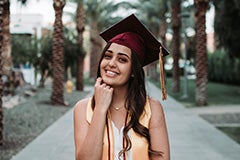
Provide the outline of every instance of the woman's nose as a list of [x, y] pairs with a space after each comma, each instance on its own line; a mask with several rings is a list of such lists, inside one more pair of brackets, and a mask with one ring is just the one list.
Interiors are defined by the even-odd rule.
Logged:
[[116, 67], [116, 62], [115, 58], [112, 58], [109, 62], [108, 66], [109, 65], [111, 67]]

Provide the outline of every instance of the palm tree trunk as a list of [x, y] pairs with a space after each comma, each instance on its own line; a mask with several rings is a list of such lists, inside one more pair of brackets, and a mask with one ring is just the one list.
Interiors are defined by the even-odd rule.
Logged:
[[172, 42], [173, 63], [173, 69], [172, 73], [173, 77], [172, 91], [175, 92], [179, 92], [180, 90], [180, 74], [179, 65], [180, 49], [180, 33], [181, 21], [179, 17], [179, 15], [181, 11], [181, 5], [180, 7], [181, 1], [179, 0], [172, 0], [171, 4], [172, 22], [173, 37]]
[[63, 9], [65, 5], [65, 0], [54, 0], [54, 4], [53, 4], [55, 12], [54, 32], [53, 33], [53, 46], [52, 50], [53, 54], [53, 83], [51, 99], [51, 103], [54, 105], [65, 105], [64, 101], [64, 97], [63, 92], [64, 94], [64, 88], [63, 84], [64, 80], [64, 51], [63, 42], [64, 44], [63, 37], [63, 30], [62, 17]]
[[159, 29], [161, 41], [163, 46], [166, 46], [166, 39], [167, 25], [166, 19], [163, 17], [161, 20], [161, 25], [160, 23]]
[[10, 75], [11, 71], [12, 62], [11, 58], [11, 54], [10, 37], [10, 32], [9, 28], [10, 20], [10, 4], [9, 0], [4, 0], [3, 17], [3, 35], [4, 33], [3, 40], [3, 51], [2, 55], [4, 59], [3, 64], [3, 74]]
[[196, 8], [196, 14], [195, 12], [196, 20], [196, 93], [195, 97], [196, 103], [198, 106], [202, 106], [207, 105], [207, 84], [208, 80], [207, 75], [207, 59], [206, 40], [206, 31], [205, 33], [206, 27], [205, 25], [206, 21], [206, 17], [205, 17], [209, 2], [209, 0], [194, 0], [194, 4]]
[[91, 23], [91, 28], [90, 39], [91, 43], [90, 60], [90, 78], [92, 79], [96, 78], [97, 73], [97, 69], [100, 56], [101, 46], [102, 48], [101, 43], [101, 41], [99, 36], [98, 35], [97, 22], [93, 20], [96, 20], [96, 18], [91, 18], [92, 22]]
[[168, 10], [167, 0], [162, 0], [162, 10], [160, 12], [160, 18], [161, 22], [160, 23], [159, 30], [161, 41], [164, 47], [165, 45], [166, 47], [166, 39], [167, 25], [166, 18], [165, 14], [169, 11]]
[[84, 87], [83, 72], [84, 53], [82, 52], [84, 51], [83, 46], [83, 36], [85, 21], [85, 12], [83, 2], [79, 3], [78, 2], [77, 11], [77, 17], [76, 19], [77, 23], [78, 39], [79, 46], [81, 49], [80, 48], [80, 53], [78, 54], [77, 67], [77, 74], [76, 79], [77, 77], [77, 84], [76, 89], [82, 91]]
[[2, 79], [3, 69], [2, 65], [3, 59], [2, 55], [3, 51], [3, 11], [4, 5], [3, 7], [3, 3], [1, 0], [0, 5], [0, 145], [3, 145], [3, 111], [2, 100], [3, 84]]

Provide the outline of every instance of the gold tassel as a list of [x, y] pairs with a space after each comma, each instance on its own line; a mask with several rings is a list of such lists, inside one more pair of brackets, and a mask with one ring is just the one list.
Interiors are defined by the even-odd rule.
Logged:
[[162, 100], [166, 100], [167, 98], [166, 88], [165, 85], [164, 73], [163, 64], [164, 66], [163, 61], [162, 46], [160, 46], [159, 58], [160, 72], [160, 81], [162, 92]]

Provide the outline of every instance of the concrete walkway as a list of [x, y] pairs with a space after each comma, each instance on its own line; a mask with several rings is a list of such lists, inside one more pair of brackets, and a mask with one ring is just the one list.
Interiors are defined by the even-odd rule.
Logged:
[[[195, 114], [190, 110], [184, 108], [184, 106], [170, 97], [162, 103], [164, 107], [170, 142], [171, 156], [171, 160], [240, 160], [240, 145], [215, 128], [215, 127]], [[20, 152], [11, 159], [13, 160], [74, 160], [74, 152], [73, 129], [73, 109], [68, 112], [28, 145]], [[149, 95], [160, 100], [161, 102], [161, 91], [151, 83], [147, 83], [147, 88]]]
[[240, 113], [240, 105], [229, 105], [225, 106], [217, 106], [201, 107], [190, 108], [188, 109], [195, 113], [198, 114], [219, 114], [234, 113]]

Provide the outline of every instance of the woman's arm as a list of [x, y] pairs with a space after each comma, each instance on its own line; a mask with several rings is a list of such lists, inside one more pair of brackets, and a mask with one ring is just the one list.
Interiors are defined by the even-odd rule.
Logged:
[[152, 114], [151, 116], [149, 130], [150, 135], [151, 147], [154, 150], [163, 152], [162, 157], [158, 156], [153, 156], [152, 155], [151, 160], [169, 160], [170, 158], [170, 153], [168, 135], [167, 128], [165, 120], [165, 118], [162, 106], [158, 100], [150, 99], [151, 113]]
[[113, 89], [108, 86], [105, 84], [101, 84], [101, 79], [98, 79], [95, 85], [94, 95], [96, 104], [93, 112], [93, 116], [91, 122], [91, 124], [88, 123], [86, 119], [86, 112], [87, 106], [89, 99], [82, 100], [77, 103], [74, 109], [74, 134], [75, 148], [76, 160], [97, 160], [101, 159], [102, 155], [103, 145], [104, 130], [106, 121], [106, 116], [108, 108], [111, 102], [111, 100]]
[[98, 112], [95, 109], [92, 119], [91, 124], [88, 123], [86, 119], [86, 109], [87, 103], [85, 99], [84, 101], [80, 101], [76, 106], [74, 110], [74, 130], [75, 146], [76, 160], [85, 160], [90, 159], [94, 160], [97, 159], [101, 159], [102, 154], [102, 150], [104, 130], [105, 120], [105, 115], [107, 114]]

